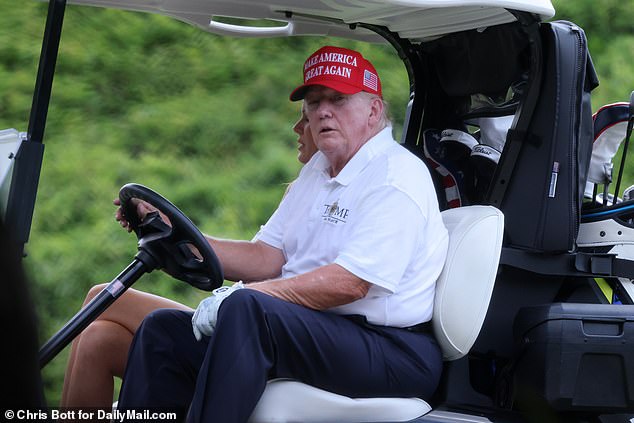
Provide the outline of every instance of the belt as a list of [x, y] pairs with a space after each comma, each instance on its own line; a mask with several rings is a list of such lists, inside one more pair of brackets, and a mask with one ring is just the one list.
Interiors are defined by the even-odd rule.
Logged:
[[431, 321], [423, 322], [412, 326], [400, 328], [383, 326], [370, 324], [367, 320], [365, 316], [359, 315], [342, 315], [352, 321], [363, 326], [373, 329], [390, 328], [406, 330], [411, 332], [420, 333], [432, 333], [432, 325]]
[[415, 325], [403, 328], [403, 329], [407, 330], [411, 332], [424, 333], [432, 333], [432, 322], [430, 321], [426, 321], [428, 322], [423, 322]]

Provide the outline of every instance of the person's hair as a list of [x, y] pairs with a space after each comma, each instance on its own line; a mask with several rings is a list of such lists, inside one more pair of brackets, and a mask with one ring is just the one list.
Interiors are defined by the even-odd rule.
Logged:
[[385, 100], [382, 98], [380, 98], [383, 104], [383, 112], [381, 118], [381, 123], [383, 127], [392, 126], [389, 103]]
[[378, 95], [362, 91], [361, 93], [370, 101], [375, 99], [379, 99], [383, 105], [383, 109], [382, 114], [380, 118], [379, 125], [382, 129], [388, 126], [392, 126], [389, 110], [389, 105], [387, 101]]

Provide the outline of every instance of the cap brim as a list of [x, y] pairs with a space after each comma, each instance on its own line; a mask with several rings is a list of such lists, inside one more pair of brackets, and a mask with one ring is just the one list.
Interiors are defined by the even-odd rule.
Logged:
[[296, 101], [301, 100], [305, 97], [306, 92], [310, 85], [303, 85], [301, 86], [300, 86], [291, 92], [290, 97], [289, 97], [291, 101]]
[[357, 93], [363, 91], [361, 88], [348, 84], [342, 82], [334, 81], [316, 81], [304, 84], [293, 90], [289, 97], [291, 101], [303, 100], [309, 88], [313, 86], [323, 86], [334, 90], [341, 93], [349, 95]]

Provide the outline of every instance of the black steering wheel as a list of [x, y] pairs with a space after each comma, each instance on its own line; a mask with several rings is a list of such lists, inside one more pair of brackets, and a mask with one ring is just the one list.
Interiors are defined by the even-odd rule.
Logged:
[[[173, 277], [202, 290], [210, 291], [221, 286], [224, 280], [221, 264], [209, 243], [199, 230], [184, 213], [162, 196], [154, 191], [142, 185], [130, 183], [123, 186], [119, 192], [119, 198], [124, 216], [138, 237], [138, 246], [139, 252], [137, 256], [149, 269], [161, 269]], [[146, 201], [162, 212], [170, 220], [171, 226], [164, 222], [157, 211], [151, 212], [141, 221], [137, 213], [135, 204], [130, 200], [134, 198]], [[195, 248], [201, 256], [196, 255], [191, 247]]]

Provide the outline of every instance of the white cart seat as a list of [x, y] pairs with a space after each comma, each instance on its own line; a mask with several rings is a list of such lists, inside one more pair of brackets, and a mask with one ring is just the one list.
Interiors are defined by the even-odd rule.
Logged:
[[[455, 360], [467, 354], [475, 342], [484, 321], [493, 289], [500, 257], [503, 236], [504, 220], [502, 212], [491, 206], [466, 206], [442, 212], [443, 221], [449, 232], [449, 248], [444, 268], [437, 282], [432, 323], [434, 333], [443, 353], [444, 360]], [[322, 390], [293, 380], [275, 379], [269, 382], [250, 419], [250, 423], [296, 422], [315, 423], [332, 422], [341, 423], [364, 422], [396, 422], [412, 420], [429, 412], [432, 407], [420, 398], [350, 398]]]

